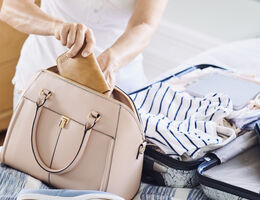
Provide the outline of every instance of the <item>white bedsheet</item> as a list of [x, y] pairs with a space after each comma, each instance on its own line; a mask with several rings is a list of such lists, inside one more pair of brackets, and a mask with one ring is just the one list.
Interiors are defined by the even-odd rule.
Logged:
[[[171, 69], [166, 73], [162, 74], [152, 81], [153, 82], [183, 69], [192, 65], [204, 63], [208, 63], [239, 70], [243, 72], [250, 73], [260, 77], [260, 39], [250, 39], [252, 40], [243, 41], [230, 44], [208, 51], [189, 60], [179, 67], [177, 68]], [[15, 200], [18, 192], [23, 188], [39, 189], [40, 188], [47, 188], [47, 186], [35, 179], [25, 174], [2, 165], [0, 165], [0, 179], [1, 177], [0, 186], [0, 199], [8, 199]], [[154, 186], [143, 184], [135, 199], [136, 200], [144, 200], [148, 199], [161, 200], [167, 199], [178, 200], [206, 200], [207, 198], [200, 189], [179, 189], [163, 187]]]
[[227, 68], [243, 73], [255, 76], [255, 77], [260, 78], [260, 38], [251, 39], [240, 41], [234, 42], [217, 47], [207, 51], [186, 61], [176, 68], [169, 69], [167, 72], [160, 75], [156, 78], [149, 82], [153, 82], [159, 80], [172, 74], [188, 67], [193, 66], [199, 64], [211, 64]]

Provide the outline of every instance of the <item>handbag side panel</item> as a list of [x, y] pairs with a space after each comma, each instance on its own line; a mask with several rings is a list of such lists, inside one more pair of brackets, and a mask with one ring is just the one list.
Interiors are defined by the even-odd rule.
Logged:
[[107, 190], [107, 192], [114, 193], [127, 199], [132, 199], [137, 192], [140, 184], [142, 168], [143, 164], [143, 153], [138, 156], [139, 147], [143, 142], [142, 131], [137, 120], [131, 115], [129, 111], [122, 106], [120, 110], [120, 114], [118, 120], [118, 124], [114, 149], [111, 168]]
[[[35, 109], [35, 104], [24, 97], [25, 93], [30, 90], [32, 83], [40, 77], [41, 73], [40, 71], [39, 73], [35, 74], [28, 83], [26, 88], [22, 94], [20, 99], [16, 107], [9, 125], [1, 154], [1, 162], [14, 168], [29, 174], [35, 174], [35, 177], [45, 181], [47, 180], [47, 173], [41, 170], [33, 158], [33, 154], [31, 148], [30, 142], [32, 122], [33, 120]], [[24, 168], [23, 166], [29, 166]]]

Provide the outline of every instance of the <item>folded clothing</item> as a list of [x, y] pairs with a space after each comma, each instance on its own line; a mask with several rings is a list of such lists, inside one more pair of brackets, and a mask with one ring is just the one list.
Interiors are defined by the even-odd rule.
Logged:
[[64, 199], [87, 200], [94, 200], [98, 199], [109, 200], [124, 200], [124, 199], [118, 196], [109, 193], [97, 191], [76, 190], [64, 190], [54, 189], [50, 190], [46, 189], [43, 189], [39, 190], [22, 190], [19, 194], [17, 198], [17, 200], [29, 200], [33, 199], [42, 200], [49, 200], [54, 199], [52, 200]]
[[230, 116], [229, 117], [229, 121], [235, 125], [236, 127], [241, 129], [242, 130], [253, 130], [256, 124], [256, 123], [260, 121], [260, 95], [257, 95], [255, 99], [249, 102], [249, 104], [244, 108], [240, 110], [232, 112]]
[[176, 91], [173, 86], [167, 81], [165, 82], [159, 82], [152, 85], [146, 89], [131, 95], [137, 108], [142, 120], [144, 123], [144, 131], [146, 135], [146, 138], [158, 146], [167, 154], [178, 159], [186, 160], [199, 158], [205, 155], [208, 151], [216, 149], [230, 142], [236, 137], [235, 130], [231, 127], [223, 126], [223, 120], [233, 111], [231, 99], [227, 96], [220, 93], [210, 94], [202, 98], [194, 97], [183, 91]]

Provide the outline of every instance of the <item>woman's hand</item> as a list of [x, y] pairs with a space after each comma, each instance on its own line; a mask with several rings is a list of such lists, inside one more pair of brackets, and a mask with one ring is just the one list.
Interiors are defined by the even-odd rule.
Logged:
[[80, 51], [82, 48], [81, 56], [86, 57], [93, 52], [95, 45], [95, 39], [92, 30], [84, 25], [85, 24], [67, 23], [61, 22], [57, 22], [57, 24], [54, 29], [54, 35], [56, 39], [60, 40], [62, 45], [67, 47], [70, 49], [67, 53], [68, 58], [69, 57], [73, 57], [77, 55]]
[[112, 56], [112, 54], [110, 50], [108, 49], [103, 52], [103, 53], [98, 56], [97, 60], [103, 73], [104, 73], [105, 78], [112, 92], [113, 88], [114, 90], [116, 80], [115, 77], [116, 65]]
[[0, 10], [0, 19], [4, 21], [10, 25], [14, 28], [20, 31], [28, 34], [32, 34], [50, 36], [54, 36], [61, 41], [62, 45], [66, 46], [70, 49], [68, 52], [68, 57], [74, 57], [79, 53], [83, 46], [84, 47], [81, 53], [83, 57], [87, 57], [91, 53], [92, 53], [95, 46], [95, 39], [92, 30], [83, 24], [70, 23], [66, 23], [43, 12], [34, 2], [34, 0], [4, 0], [2, 6]]
[[34, 2], [34, 0], [4, 0], [1, 7], [0, 12], [0, 19], [4, 21], [10, 25], [14, 28], [20, 31], [28, 34], [32, 34], [48, 36], [54, 36], [61, 41], [62, 45], [66, 46], [70, 49], [68, 52], [68, 57], [72, 57], [77, 55], [84, 46], [81, 55], [86, 58], [90, 53], [92, 53], [95, 45], [95, 41], [93, 33], [91, 29], [87, 27], [83, 24], [70, 23], [66, 23], [48, 14], [43, 12]]

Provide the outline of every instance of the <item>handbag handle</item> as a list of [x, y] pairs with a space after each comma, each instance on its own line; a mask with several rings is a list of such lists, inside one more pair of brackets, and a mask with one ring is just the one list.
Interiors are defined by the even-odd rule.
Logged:
[[46, 90], [42, 90], [41, 95], [44, 98], [39, 98], [36, 102], [36, 109], [35, 114], [32, 125], [31, 134], [31, 146], [32, 150], [35, 160], [40, 167], [45, 171], [49, 173], [58, 174], [62, 174], [72, 170], [74, 166], [78, 163], [87, 145], [88, 139], [90, 135], [92, 129], [100, 118], [100, 114], [96, 112], [91, 112], [85, 125], [84, 133], [81, 141], [80, 145], [76, 154], [70, 163], [64, 167], [60, 169], [52, 169], [45, 164], [41, 159], [36, 144], [36, 129], [41, 111], [48, 98], [50, 97], [52, 93], [51, 92]]

